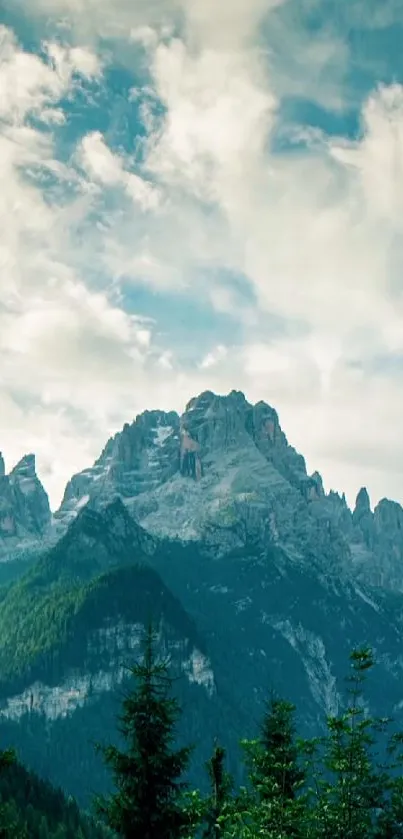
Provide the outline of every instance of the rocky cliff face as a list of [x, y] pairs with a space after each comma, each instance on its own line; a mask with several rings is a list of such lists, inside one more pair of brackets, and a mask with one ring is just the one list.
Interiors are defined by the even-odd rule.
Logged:
[[[43, 714], [50, 723], [71, 715], [77, 710], [91, 703], [92, 707], [106, 693], [117, 693], [122, 684], [127, 683], [127, 666], [141, 654], [141, 640], [144, 634], [144, 623], [129, 623], [122, 620], [109, 620], [106, 625], [88, 633], [87, 643], [82, 650], [82, 667], [68, 668], [58, 684], [49, 684], [47, 679], [37, 680], [20, 691], [2, 700], [2, 715], [4, 719], [18, 720], [26, 713]], [[198, 685], [206, 691], [207, 696], [213, 697], [216, 690], [214, 676], [210, 663], [206, 656], [188, 640], [172, 633], [172, 628], [161, 622], [156, 638], [157, 647], [161, 656], [170, 658], [172, 674], [178, 678], [183, 676], [191, 683]], [[99, 668], [91, 672], [87, 664], [95, 658], [103, 663]]]
[[143, 526], [154, 535], [204, 541], [216, 553], [244, 543], [245, 539], [270, 540], [285, 546], [298, 557], [307, 550], [317, 558], [325, 543], [333, 562], [345, 555], [345, 544], [340, 534], [329, 530], [329, 519], [320, 514], [317, 503], [325, 496], [319, 474], [308, 477], [304, 460], [289, 444], [281, 428], [276, 411], [263, 401], [251, 406], [242, 393], [233, 391], [224, 398], [207, 391], [190, 401], [181, 417], [174, 413], [145, 412], [108, 442], [100, 457], [93, 466], [73, 478], [67, 487], [61, 507], [55, 517], [61, 528], [65, 527], [89, 501], [101, 505], [118, 493]]
[[354, 562], [355, 569], [359, 577], [377, 587], [394, 590], [403, 591], [403, 510], [400, 504], [387, 499], [382, 499], [376, 506], [372, 513], [367, 490], [361, 490], [357, 497], [356, 505], [352, 515], [351, 550]]
[[116, 494], [125, 499], [131, 499], [141, 494], [149, 492], [169, 480], [179, 469], [179, 426], [179, 417], [175, 412], [165, 413], [161, 411], [145, 411], [131, 424], [125, 424], [122, 431], [109, 440], [100, 456], [93, 466], [73, 476], [66, 488], [61, 506], [55, 517], [63, 526], [74, 518], [79, 510], [90, 500], [108, 501]]
[[[332, 490], [326, 495], [320, 474], [308, 475], [304, 459], [288, 442], [274, 409], [263, 401], [252, 406], [238, 390], [222, 397], [208, 391], [191, 399], [181, 417], [174, 412], [146, 411], [109, 440], [95, 464], [73, 477], [66, 488], [62, 504], [54, 517], [51, 538], [57, 540], [85, 505], [95, 509], [104, 506], [117, 496], [123, 499], [128, 508], [151, 535], [204, 542], [205, 548], [216, 555], [252, 540], [261, 544], [276, 544], [297, 560], [318, 566], [344, 569], [373, 585], [403, 590], [403, 509], [399, 504], [383, 499], [372, 512], [367, 490], [360, 489], [354, 511], [349, 510], [344, 496]], [[50, 536], [50, 514], [47, 496], [36, 475], [34, 456], [28, 455], [7, 475], [0, 455], [0, 555], [8, 556], [20, 545]]]
[[51, 516], [48, 497], [36, 473], [34, 454], [27, 454], [6, 476], [4, 460], [0, 453], [0, 557], [24, 542], [28, 543], [37, 541], [45, 536], [50, 526]]
[[332, 490], [326, 495], [320, 474], [308, 475], [304, 459], [287, 441], [275, 410], [263, 401], [251, 405], [242, 393], [234, 391], [223, 397], [208, 391], [190, 400], [182, 417], [173, 412], [146, 411], [109, 441], [94, 466], [73, 477], [67, 487], [62, 504], [55, 517], [62, 531], [88, 501], [101, 505], [118, 493], [145, 528], [153, 535], [201, 541], [216, 554], [251, 541], [276, 544], [296, 559], [317, 565], [343, 568], [372, 584], [403, 590], [403, 511], [400, 505], [385, 499], [372, 512], [367, 491], [363, 488], [358, 495], [354, 511], [348, 508], [345, 497]]

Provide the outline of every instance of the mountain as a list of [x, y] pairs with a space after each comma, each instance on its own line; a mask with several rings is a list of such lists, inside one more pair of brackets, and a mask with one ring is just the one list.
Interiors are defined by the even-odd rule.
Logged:
[[243, 545], [245, 531], [263, 544], [269, 541], [285, 550], [290, 557], [306, 558], [326, 568], [330, 565], [352, 572], [371, 585], [403, 590], [403, 508], [398, 504], [383, 498], [372, 513], [366, 489], [360, 490], [354, 511], [349, 510], [344, 496], [332, 491], [326, 494], [319, 473], [308, 475], [304, 458], [288, 443], [275, 410], [264, 402], [251, 405], [242, 393], [234, 391], [223, 397], [207, 392], [190, 400], [182, 417], [174, 412], [145, 411], [110, 440], [93, 466], [74, 476], [68, 484], [56, 520], [63, 530], [89, 500], [102, 505], [118, 494], [144, 528], [153, 535], [209, 543], [214, 554]]
[[372, 512], [367, 490], [361, 489], [352, 512], [342, 494], [325, 492], [320, 474], [308, 475], [304, 459], [288, 442], [274, 409], [262, 401], [253, 406], [236, 390], [223, 398], [208, 391], [191, 400], [181, 418], [175, 412], [145, 411], [108, 442], [96, 463], [71, 479], [50, 529], [43, 531], [41, 551], [26, 574], [0, 590], [0, 694], [3, 717], [1, 728], [5, 741], [18, 744], [24, 761], [88, 803], [90, 793], [88, 778], [98, 791], [106, 790], [108, 781], [89, 741], [116, 735], [116, 719], [125, 663], [137, 654], [139, 634], [151, 613], [159, 628], [160, 653], [170, 652], [184, 714], [180, 738], [198, 744], [192, 768], [196, 783], [201, 783], [203, 763], [217, 734], [229, 750], [230, 767], [239, 781], [238, 738], [254, 735], [270, 689], [298, 704], [300, 733], [319, 733], [326, 714], [336, 712], [343, 700], [348, 656], [353, 646], [369, 644], [374, 650], [378, 666], [367, 695], [374, 716], [394, 715], [403, 726], [403, 583], [401, 566], [403, 509], [396, 503], [383, 499]]
[[0, 452], [0, 558], [5, 555], [9, 555], [15, 549], [41, 541], [48, 531], [51, 521], [51, 515], [48, 497], [36, 473], [34, 454], [26, 454], [7, 476], [5, 469], [5, 465], [3, 457]]
[[[311, 514], [310, 502], [324, 494], [319, 476], [308, 477], [304, 460], [289, 444], [280, 427], [277, 413], [262, 401], [252, 407], [241, 393], [233, 391], [226, 397], [218, 397], [209, 391], [190, 401], [182, 417], [172, 413], [146, 412], [109, 441], [93, 467], [73, 477], [66, 489], [62, 504], [56, 515], [58, 521], [68, 523], [90, 498], [100, 504], [118, 493], [145, 529], [158, 536], [210, 541], [214, 552], [241, 545], [243, 528], [247, 527], [248, 533], [279, 542], [295, 553], [301, 553], [301, 540], [317, 544], [318, 534], [326, 540], [326, 525], [321, 518]], [[337, 557], [343, 551], [339, 544]]]

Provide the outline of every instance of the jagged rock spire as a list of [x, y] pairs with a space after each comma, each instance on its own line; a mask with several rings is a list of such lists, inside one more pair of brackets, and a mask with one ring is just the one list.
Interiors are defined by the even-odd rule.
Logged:
[[36, 538], [43, 535], [46, 531], [51, 521], [51, 513], [47, 494], [36, 474], [35, 455], [30, 452], [22, 458], [7, 476], [5, 472], [4, 459], [0, 453], [0, 478], [2, 478], [0, 486], [0, 550], [2, 540]]
[[36, 459], [34, 453], [28, 453], [22, 457], [20, 461], [15, 466], [10, 474], [23, 476], [27, 478], [36, 478]]
[[362, 487], [359, 491], [357, 495], [354, 513], [360, 514], [367, 513], [371, 512], [370, 499], [366, 488]]

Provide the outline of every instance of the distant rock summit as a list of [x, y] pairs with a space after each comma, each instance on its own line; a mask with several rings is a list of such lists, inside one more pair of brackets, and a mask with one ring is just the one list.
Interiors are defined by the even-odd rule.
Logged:
[[[350, 510], [344, 496], [332, 490], [326, 494], [318, 471], [308, 475], [304, 458], [288, 443], [275, 409], [263, 401], [251, 405], [241, 392], [233, 390], [225, 397], [206, 391], [190, 400], [183, 414], [158, 410], [145, 411], [111, 438], [94, 464], [72, 477], [66, 488], [62, 503], [52, 520], [52, 539], [59, 538], [85, 505], [102, 508], [119, 496], [143, 528], [153, 536], [202, 541], [206, 550], [222, 554], [247, 542], [278, 545], [295, 561], [305, 561], [323, 569], [340, 567], [376, 586], [403, 590], [403, 510], [401, 505], [383, 498], [372, 512], [367, 490], [363, 487], [358, 494], [354, 511]], [[36, 475], [34, 455], [27, 455], [6, 477], [4, 463], [0, 457], [0, 545], [4, 551], [20, 540], [42, 538], [48, 533], [51, 518], [46, 493]]]
[[306, 500], [324, 492], [319, 478], [308, 478], [303, 457], [290, 446], [279, 424], [277, 413], [265, 403], [249, 404], [242, 393], [234, 391], [224, 398], [207, 391], [191, 400], [182, 416], [174, 412], [146, 411], [109, 441], [94, 466], [74, 476], [68, 485], [56, 518], [67, 521], [77, 515], [78, 510], [91, 499], [108, 502], [113, 495], [119, 494], [132, 509], [145, 527], [152, 531], [185, 539], [198, 538], [209, 525], [223, 525], [234, 504], [274, 501], [276, 496], [290, 490], [300, 493]]
[[232, 390], [226, 397], [207, 391], [190, 400], [181, 416], [175, 412], [145, 411], [110, 440], [93, 466], [74, 476], [67, 486], [61, 506], [54, 519], [64, 528], [89, 501], [102, 505], [119, 495], [144, 528], [152, 534], [189, 540], [204, 540], [206, 547], [223, 552], [252, 540], [277, 544], [297, 560], [305, 559], [322, 567], [339, 565], [377, 586], [403, 589], [403, 508], [398, 504], [383, 498], [372, 513], [367, 489], [362, 488], [358, 494], [354, 511], [349, 509], [344, 495], [331, 490], [327, 495], [319, 472], [308, 475], [304, 458], [289, 443], [280, 425], [277, 411], [262, 400], [252, 406], [241, 392]]
[[45, 536], [50, 524], [51, 518], [48, 496], [36, 473], [34, 454], [26, 454], [7, 476], [4, 460], [0, 452], [0, 553], [10, 550], [22, 542], [36, 540]]

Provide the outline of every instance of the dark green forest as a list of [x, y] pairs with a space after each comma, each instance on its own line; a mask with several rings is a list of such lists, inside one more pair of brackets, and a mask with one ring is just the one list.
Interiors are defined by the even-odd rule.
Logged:
[[19, 764], [11, 751], [2, 751], [0, 763], [0, 837], [7, 839], [53, 839], [122, 837], [128, 839], [259, 839], [403, 839], [403, 733], [393, 729], [390, 718], [375, 719], [368, 714], [365, 698], [366, 679], [373, 678], [374, 657], [369, 647], [352, 651], [347, 671], [344, 706], [336, 716], [328, 716], [325, 735], [304, 740], [297, 735], [295, 706], [276, 694], [268, 696], [265, 712], [254, 738], [241, 741], [247, 781], [244, 786], [236, 786], [227, 769], [225, 749], [217, 742], [211, 743], [211, 756], [204, 768], [208, 786], [203, 793], [186, 782], [185, 775], [192, 753], [192, 744], [178, 745], [175, 730], [183, 710], [172, 692], [169, 661], [158, 657], [154, 632], [150, 626], [144, 633], [142, 658], [131, 667], [131, 681], [123, 700], [118, 724], [123, 746], [102, 742], [96, 745], [111, 776], [112, 791], [104, 796], [94, 796], [92, 816], [81, 813], [75, 802]]
[[61, 790], [57, 790], [21, 765], [11, 751], [3, 751], [0, 756], [0, 838], [5, 839], [107, 839], [111, 834], [103, 825], [97, 824], [93, 817], [82, 814], [73, 799], [67, 798]]
[[206, 766], [210, 789], [207, 795], [188, 788], [183, 778], [190, 759], [191, 747], [176, 747], [175, 727], [181, 713], [177, 700], [172, 697], [168, 662], [159, 660], [155, 652], [155, 641], [151, 627], [144, 637], [144, 658], [131, 669], [136, 685], [125, 697], [119, 727], [127, 742], [123, 751], [114, 745], [99, 746], [112, 773], [115, 791], [107, 797], [95, 800], [96, 811], [116, 834], [125, 838], [172, 839], [179, 837], [209, 839], [259, 839], [364, 839], [397, 839], [403, 837], [403, 732], [389, 733], [390, 718], [372, 719], [366, 711], [364, 688], [367, 674], [375, 664], [371, 648], [355, 649], [350, 656], [350, 667], [346, 677], [345, 706], [337, 716], [328, 716], [326, 735], [304, 740], [297, 736], [294, 705], [275, 695], [269, 696], [263, 719], [255, 738], [241, 742], [247, 773], [247, 785], [236, 789], [226, 768], [225, 750], [216, 742]]

